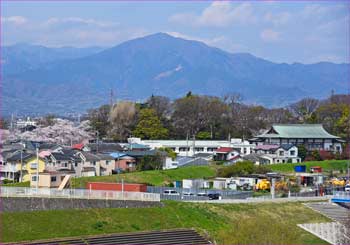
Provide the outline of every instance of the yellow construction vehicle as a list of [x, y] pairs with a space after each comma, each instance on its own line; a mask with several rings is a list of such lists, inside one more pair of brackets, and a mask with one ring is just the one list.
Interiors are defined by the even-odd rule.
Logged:
[[345, 180], [340, 180], [336, 178], [333, 179], [329, 182], [334, 186], [338, 186], [340, 187], [345, 186], [346, 182]]
[[270, 181], [269, 181], [266, 179], [262, 179], [255, 185], [255, 189], [258, 190], [270, 190], [271, 186]]

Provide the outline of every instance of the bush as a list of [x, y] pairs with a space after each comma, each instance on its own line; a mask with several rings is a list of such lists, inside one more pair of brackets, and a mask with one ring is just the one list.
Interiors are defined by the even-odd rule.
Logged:
[[251, 174], [255, 173], [258, 174], [264, 174], [268, 172], [272, 172], [269, 166], [261, 165], [253, 165], [255, 164], [249, 161], [244, 161], [242, 162], [238, 162], [233, 165], [223, 167], [218, 170], [218, 174], [216, 174], [220, 177], [226, 177], [239, 176]]
[[319, 151], [315, 150], [311, 153], [311, 154], [313, 158], [317, 161], [321, 161], [322, 159]]
[[228, 177], [244, 175], [251, 174], [254, 172], [254, 165], [252, 162], [246, 161], [242, 161], [244, 162], [238, 162], [234, 165], [229, 166], [221, 168], [220, 168], [218, 172], [218, 176], [223, 177]]
[[298, 148], [298, 157], [300, 157], [302, 161], [307, 160], [305, 159], [307, 156], [307, 150], [305, 146], [304, 145], [300, 145], [296, 148]]
[[13, 182], [13, 180], [5, 179], [1, 182], [4, 184], [14, 183]]
[[97, 221], [97, 222], [93, 224], [93, 228], [97, 230], [102, 230], [105, 225], [107, 225], [107, 222], [105, 221]]
[[319, 151], [320, 159], [323, 160], [331, 160], [335, 158], [334, 154], [332, 152], [323, 150], [321, 150]]

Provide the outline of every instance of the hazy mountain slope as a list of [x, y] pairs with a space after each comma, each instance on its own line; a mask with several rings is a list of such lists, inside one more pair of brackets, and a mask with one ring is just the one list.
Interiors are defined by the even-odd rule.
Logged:
[[42, 64], [38, 69], [33, 69], [7, 76], [3, 84], [4, 100], [4, 111], [9, 111], [10, 107], [15, 108], [20, 111], [27, 111], [46, 112], [50, 111], [58, 113], [68, 110], [77, 111], [83, 111], [92, 106], [97, 106], [102, 103], [109, 103], [108, 93], [112, 87], [119, 99], [144, 99], [153, 94], [165, 95], [174, 98], [182, 96], [189, 90], [196, 93], [221, 96], [229, 92], [241, 92], [246, 101], [254, 103], [262, 103], [269, 106], [280, 106], [291, 102], [305, 96], [322, 97], [328, 94], [333, 89], [337, 92], [346, 92], [347, 64], [320, 63], [311, 65], [295, 64], [277, 64], [245, 53], [233, 54], [206, 45], [200, 42], [175, 38], [166, 34], [159, 33], [125, 42], [119, 45], [85, 57]]

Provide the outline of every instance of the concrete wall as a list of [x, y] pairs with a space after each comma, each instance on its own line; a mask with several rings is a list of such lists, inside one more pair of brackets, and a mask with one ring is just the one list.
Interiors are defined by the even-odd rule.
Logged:
[[101, 208], [135, 208], [156, 207], [160, 207], [164, 205], [159, 202], [133, 201], [113, 200], [79, 199], [53, 198], [22, 197], [1, 197], [0, 212], [14, 212], [25, 211], [48, 210], [71, 209]]

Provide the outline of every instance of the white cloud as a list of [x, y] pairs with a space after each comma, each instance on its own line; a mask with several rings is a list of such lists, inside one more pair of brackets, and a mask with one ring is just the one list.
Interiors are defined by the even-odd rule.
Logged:
[[344, 12], [348, 12], [347, 11], [348, 6], [341, 4], [324, 5], [316, 4], [309, 4], [304, 7], [300, 14], [300, 17], [306, 20], [317, 21], [327, 20], [327, 18], [334, 18], [334, 15], [340, 13], [340, 11]]
[[275, 42], [281, 40], [280, 35], [280, 33], [270, 29], [265, 29], [261, 32], [260, 36], [263, 41], [268, 42]]
[[235, 7], [229, 2], [222, 2], [214, 1], [210, 6], [203, 10], [203, 11], [200, 15], [196, 15], [192, 13], [180, 13], [170, 16], [169, 21], [180, 24], [190, 24], [194, 26], [207, 27], [225, 27], [229, 26], [233, 24], [239, 24], [256, 23], [256, 17], [254, 16], [252, 4], [248, 3], [243, 3]]
[[283, 12], [274, 14], [270, 12], [269, 12], [264, 15], [264, 21], [270, 23], [271, 23], [276, 26], [278, 26], [286, 24], [289, 22], [292, 16], [289, 12]]
[[204, 38], [192, 36], [177, 32], [168, 31], [167, 33], [172, 36], [185, 39], [188, 40], [193, 40], [202, 42], [210, 46], [220, 48], [227, 51], [232, 52], [247, 52], [248, 50], [246, 46], [233, 42], [230, 38], [226, 38], [228, 37], [222, 35], [211, 38]]
[[67, 17], [65, 18], [51, 18], [47, 20], [43, 23], [43, 26], [48, 27], [55, 27], [62, 25], [66, 26], [68, 25], [75, 26], [79, 25], [86, 26], [94, 26], [102, 28], [116, 27], [120, 24], [117, 22], [104, 21], [100, 21], [93, 19], [86, 19], [78, 17]]
[[[11, 17], [7, 17], [3, 23], [4, 30], [3, 41], [4, 45], [10, 45], [19, 42], [26, 42], [36, 44], [41, 44], [47, 46], [75, 46], [79, 47], [100, 45], [101, 46], [111, 46], [127, 40], [148, 34], [148, 32], [141, 28], [125, 27], [118, 22], [99, 20], [87, 18], [74, 17], [56, 18], [51, 18], [41, 21], [36, 21], [23, 17], [13, 16]], [[16, 28], [12, 25], [16, 23]], [[3, 22], [4, 18], [1, 19]]]
[[25, 17], [21, 16], [11, 16], [7, 17], [1, 17], [1, 21], [3, 24], [7, 24], [22, 25], [28, 22], [28, 21]]
[[173, 15], [168, 18], [168, 21], [179, 24], [184, 25], [193, 24], [193, 23], [195, 20], [196, 16], [192, 13], [178, 13]]

